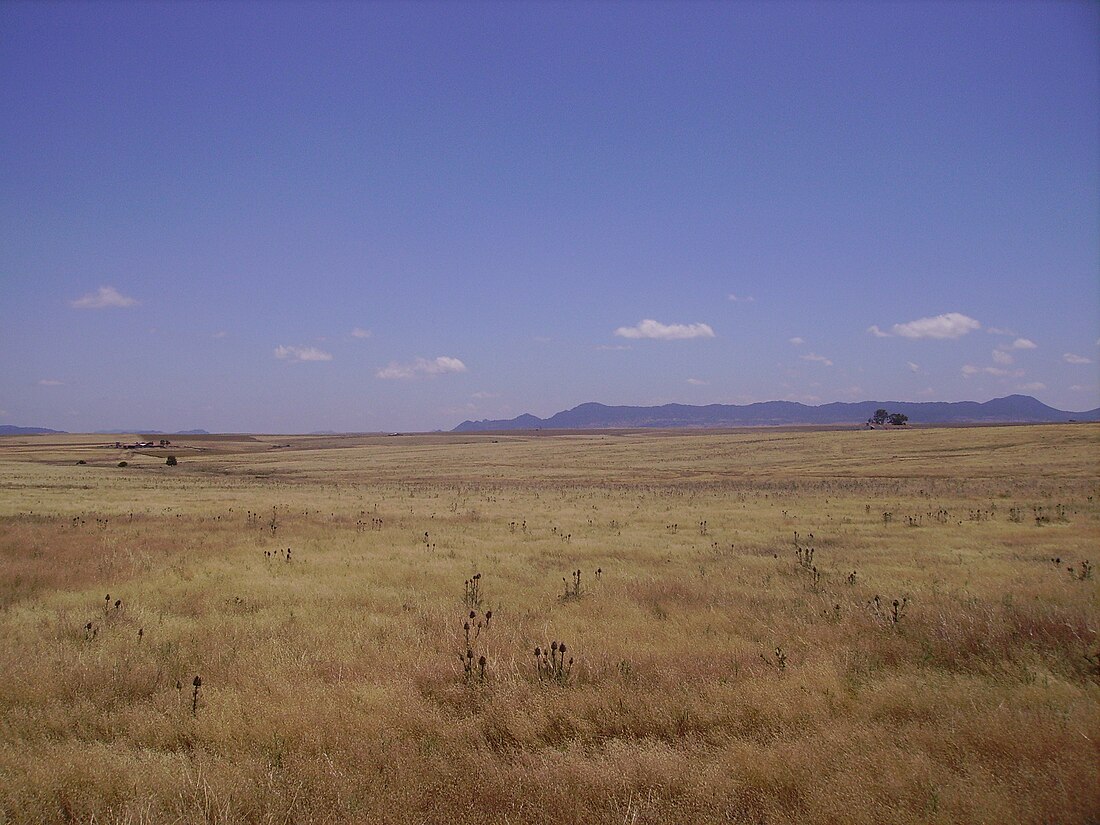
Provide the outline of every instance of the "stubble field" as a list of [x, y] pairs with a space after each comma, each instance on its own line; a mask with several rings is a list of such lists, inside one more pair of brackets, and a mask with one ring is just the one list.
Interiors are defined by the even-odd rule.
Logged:
[[1100, 525], [1100, 426], [1062, 425], [968, 429], [318, 437], [197, 437], [142, 455], [103, 447], [103, 436], [0, 438], [0, 822], [785, 823], [1075, 823], [1100, 819]]

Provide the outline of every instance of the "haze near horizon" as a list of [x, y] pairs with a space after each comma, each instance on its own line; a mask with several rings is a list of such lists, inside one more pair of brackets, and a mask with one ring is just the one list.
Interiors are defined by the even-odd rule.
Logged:
[[80, 432], [129, 426], [243, 432], [428, 430], [529, 412], [544, 417], [588, 401], [622, 405], [898, 400], [980, 401], [1020, 392], [1070, 412], [1100, 407], [1100, 6], [1069, 2], [1018, 4], [551, 4], [0, 4], [0, 422]]

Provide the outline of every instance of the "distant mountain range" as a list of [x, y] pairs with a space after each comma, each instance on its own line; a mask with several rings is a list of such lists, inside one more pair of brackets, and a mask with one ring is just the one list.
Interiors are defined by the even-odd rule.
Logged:
[[1056, 423], [1070, 421], [1100, 421], [1100, 408], [1085, 412], [1059, 411], [1027, 395], [1011, 395], [984, 402], [926, 402], [870, 401], [847, 403], [838, 402], [815, 406], [785, 401], [763, 402], [740, 406], [715, 404], [702, 406], [675, 404], [648, 407], [628, 406], [608, 406], [597, 403], [586, 403], [544, 419], [528, 414], [505, 420], [465, 421], [454, 428], [455, 432], [544, 429], [679, 428], [701, 428], [794, 425], [859, 424], [867, 421], [880, 408], [907, 415], [912, 424]]
[[23, 435], [46, 434], [63, 434], [66, 432], [47, 428], [29, 427], [22, 427], [10, 425], [0, 425], [0, 435]]
[[[22, 427], [10, 425], [0, 425], [0, 435], [64, 434], [69, 434], [65, 431], [35, 427]], [[113, 429], [96, 431], [92, 434], [110, 435], [121, 434], [140, 434], [153, 435], [166, 434], [162, 431], [139, 429]], [[194, 429], [168, 434], [181, 435], [209, 435], [208, 431], [201, 429]]]

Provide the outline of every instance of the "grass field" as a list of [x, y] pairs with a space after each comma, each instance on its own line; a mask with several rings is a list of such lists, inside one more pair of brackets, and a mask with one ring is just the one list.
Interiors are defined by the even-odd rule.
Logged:
[[0, 438], [0, 822], [785, 823], [1080, 823], [1100, 820], [1100, 572], [1100, 425], [964, 429], [457, 435], [378, 437], [193, 437], [143, 455], [105, 448], [102, 435]]

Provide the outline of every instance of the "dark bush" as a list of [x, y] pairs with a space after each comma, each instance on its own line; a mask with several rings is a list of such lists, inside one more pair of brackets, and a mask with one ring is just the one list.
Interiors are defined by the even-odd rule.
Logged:
[[166, 464], [168, 466], [176, 466], [178, 463], [176, 458], [173, 454], [167, 457]]
[[120, 461], [117, 466], [120, 467], [126, 467], [128, 466], [128, 462], [124, 461]]
[[79, 465], [86, 465], [86, 460], [80, 459], [82, 460], [78, 460], [77, 463]]

